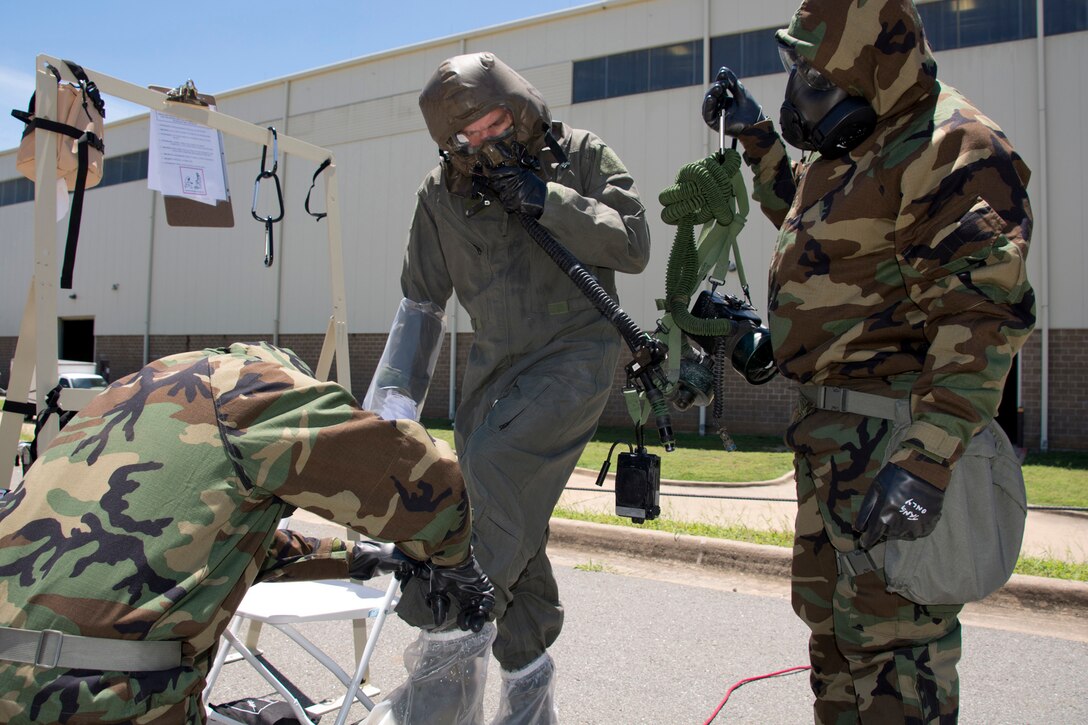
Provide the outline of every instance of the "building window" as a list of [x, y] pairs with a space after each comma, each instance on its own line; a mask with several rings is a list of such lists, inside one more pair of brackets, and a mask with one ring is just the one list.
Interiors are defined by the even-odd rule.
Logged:
[[[931, 47], [935, 50], [947, 50], [1034, 38], [1036, 34], [1036, 5], [1034, 0], [939, 0], [917, 5]], [[1044, 31], [1047, 36], [1088, 30], [1088, 3], [1083, 0], [1047, 0], [1044, 4]]]
[[711, 54], [710, 77], [714, 78], [722, 66], [728, 67], [740, 78], [784, 72], [775, 35], [777, 28], [766, 28], [757, 30], [716, 37], [711, 40]]
[[[699, 40], [578, 61], [573, 66], [573, 99], [575, 103], [691, 85], [701, 83], [702, 45]], [[964, 48], [1033, 38], [1036, 34], [1036, 0], [936, 0], [917, 4], [930, 47], [936, 51]], [[727, 66], [742, 78], [783, 72], [774, 35], [779, 26], [714, 37], [710, 44], [709, 72], [712, 79], [720, 67]], [[1088, 30], [1088, 2], [1084, 0], [1048, 0], [1044, 4], [1044, 29], [1047, 36]]]
[[[114, 157], [106, 156], [104, 163], [104, 174], [99, 184], [88, 191], [109, 186], [147, 178], [148, 160], [148, 151], [144, 150]], [[28, 179], [21, 177], [0, 182], [0, 207], [34, 200], [34, 183]]]
[[0, 206], [5, 206], [33, 200], [34, 196], [34, 182], [22, 177], [11, 179], [0, 182]]
[[1088, 30], [1088, 3], [1083, 0], [1048, 0], [1044, 4], [1044, 30], [1046, 35], [1055, 35], [1080, 31]]
[[702, 83], [702, 43], [698, 40], [577, 61], [573, 65], [573, 81], [572, 102], [576, 103], [693, 85]]
[[1035, 0], [938, 0], [937, 2], [918, 4], [918, 10], [931, 48], [936, 51], [971, 47], [1030, 38], [1036, 36]]
[[148, 162], [148, 150], [143, 150], [114, 157], [107, 156], [105, 160], [103, 178], [95, 189], [147, 178]]

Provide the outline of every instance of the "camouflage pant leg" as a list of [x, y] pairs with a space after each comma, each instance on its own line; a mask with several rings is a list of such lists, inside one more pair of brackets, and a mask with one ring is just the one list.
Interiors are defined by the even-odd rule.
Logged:
[[797, 476], [798, 509], [795, 522], [794, 556], [792, 563], [792, 602], [795, 613], [810, 629], [809, 650], [811, 667], [810, 686], [816, 698], [814, 707], [815, 721], [819, 723], [857, 723], [856, 698], [848, 664], [836, 645], [833, 609], [837, 571], [834, 556], [821, 556], [819, 551], [833, 551], [824, 529], [824, 521], [815, 498], [816, 492], [811, 477], [801, 475], [802, 465], [798, 465]]
[[201, 669], [201, 679], [192, 679], [193, 669], [185, 668], [183, 678], [191, 692], [171, 691], [169, 686], [178, 682], [177, 669], [130, 679], [130, 673], [102, 672], [56, 668], [39, 668], [29, 664], [0, 661], [0, 722], [9, 725], [199, 725], [206, 721], [201, 695], [207, 668]]
[[816, 698], [814, 713], [816, 722], [838, 725], [849, 723], [955, 723], [958, 711], [958, 679], [956, 668], [960, 655], [959, 606], [922, 606], [887, 591], [880, 572], [869, 572], [856, 577], [838, 571], [837, 556], [827, 532], [828, 523], [820, 503], [820, 491], [803, 460], [796, 467], [799, 499], [793, 568], [793, 607], [810, 628], [811, 685]]

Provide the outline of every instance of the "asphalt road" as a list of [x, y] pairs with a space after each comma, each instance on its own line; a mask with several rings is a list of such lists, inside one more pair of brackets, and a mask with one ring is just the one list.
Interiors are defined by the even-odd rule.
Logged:
[[[557, 548], [551, 553], [567, 614], [564, 632], [552, 650], [558, 669], [560, 720], [566, 725], [704, 724], [734, 682], [806, 663], [806, 629], [792, 613], [785, 579], [754, 577], [679, 564], [651, 565], [643, 561], [596, 551]], [[1033, 613], [1024, 609], [972, 606], [964, 614], [964, 651], [961, 663], [961, 724], [1088, 723], [1085, 670], [1088, 665], [1088, 625], [1082, 616]], [[714, 723], [811, 723], [811, 699], [805, 672], [750, 683], [736, 689]], [[315, 701], [336, 696], [338, 685], [281, 634], [267, 627], [259, 640], [267, 658]], [[371, 668], [371, 682], [388, 691], [404, 679], [402, 652], [416, 633], [393, 616], [388, 620]], [[271, 691], [244, 662], [226, 665], [212, 701], [267, 694]], [[350, 671], [352, 654], [348, 624], [300, 626]], [[485, 701], [485, 721], [489, 721], [498, 706], [498, 664], [492, 660]], [[337, 533], [335, 529], [299, 522], [293, 527], [316, 534]], [[365, 710], [356, 704], [349, 722], [365, 719]]]

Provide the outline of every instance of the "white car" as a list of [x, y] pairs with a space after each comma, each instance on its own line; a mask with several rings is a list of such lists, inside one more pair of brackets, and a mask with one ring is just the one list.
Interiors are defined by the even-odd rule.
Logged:
[[59, 383], [63, 388], [84, 389], [104, 389], [108, 384], [106, 380], [100, 375], [92, 373], [65, 373], [59, 377]]

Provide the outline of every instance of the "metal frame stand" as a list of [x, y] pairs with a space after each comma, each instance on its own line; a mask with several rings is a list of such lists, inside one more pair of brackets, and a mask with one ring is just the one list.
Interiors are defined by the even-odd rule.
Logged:
[[[36, 171], [34, 208], [35, 254], [27, 301], [20, 327], [7, 395], [8, 401], [27, 402], [31, 378], [37, 370], [36, 403], [39, 410], [45, 406], [45, 396], [57, 376], [58, 343], [55, 331], [57, 323], [57, 298], [59, 267], [56, 250], [56, 181], [57, 133], [39, 132], [35, 134]], [[296, 155], [317, 163], [332, 160], [326, 172], [326, 203], [332, 309], [316, 371], [318, 379], [327, 381], [335, 355], [338, 382], [350, 391], [351, 385], [347, 339], [345, 287], [336, 165], [331, 151], [285, 135], [280, 135], [275, 140], [282, 152]], [[265, 146], [273, 144], [273, 131], [205, 107], [167, 100], [165, 93], [141, 87], [84, 67], [88, 78], [96, 84], [102, 93], [207, 126], [232, 136]], [[65, 81], [76, 81], [67, 65], [60, 59], [43, 54], [36, 56], [36, 116], [56, 121], [57, 103], [57, 80], [47, 69], [47, 64], [59, 70]], [[0, 451], [9, 451], [7, 460], [13, 462], [23, 418], [19, 413], [7, 411], [0, 414]], [[44, 449], [58, 433], [57, 419], [53, 415], [39, 434], [39, 449]]]

